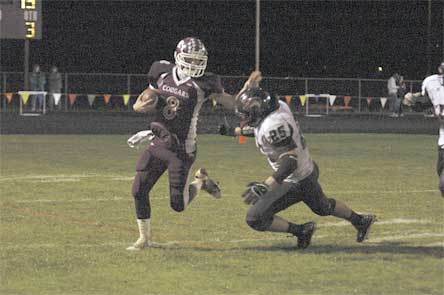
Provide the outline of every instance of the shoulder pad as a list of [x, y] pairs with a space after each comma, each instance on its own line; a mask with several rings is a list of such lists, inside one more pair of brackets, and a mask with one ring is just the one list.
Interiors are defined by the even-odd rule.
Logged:
[[197, 79], [196, 80], [200, 88], [204, 90], [206, 95], [207, 96], [213, 93], [222, 93], [224, 90], [223, 85], [222, 87], [221, 79], [219, 75], [208, 72], [201, 77]]
[[165, 60], [159, 60], [161, 61], [156, 61], [152, 64], [148, 74], [148, 80], [149, 84], [157, 88], [157, 81], [161, 74], [168, 72], [170, 72], [173, 68], [174, 66], [175, 65]]

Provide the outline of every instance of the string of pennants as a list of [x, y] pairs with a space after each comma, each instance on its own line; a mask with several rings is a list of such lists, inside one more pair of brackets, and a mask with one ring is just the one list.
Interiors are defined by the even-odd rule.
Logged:
[[[306, 94], [297, 96], [288, 95], [284, 96], [286, 102], [290, 105], [295, 98], [299, 98], [300, 101], [303, 107], [307, 100], [311, 98], [321, 98], [319, 97], [327, 98], [330, 106], [333, 106], [335, 102], [337, 97], [343, 97], [344, 105], [348, 107], [353, 96], [345, 96], [325, 94]], [[122, 99], [125, 106], [127, 106], [131, 97], [130, 94], [115, 95], [109, 94], [74, 94], [70, 93], [72, 94], [68, 94], [68, 101], [71, 106], [74, 104], [79, 96], [86, 96], [88, 100], [90, 106], [92, 106], [94, 102], [97, 97], [103, 97], [105, 104], [109, 104], [112, 96], [120, 96]], [[27, 104], [31, 93], [27, 91], [20, 91], [20, 93], [3, 93], [7, 100], [8, 104], [11, 103], [14, 94], [19, 94], [24, 104]], [[379, 99], [382, 107], [384, 108], [387, 102], [387, 97], [367, 97], [366, 100], [369, 106], [374, 99]], [[54, 100], [55, 105], [59, 105], [62, 94], [60, 93], [52, 93]]]
[[[112, 96], [114, 97], [117, 96], [121, 97], [125, 106], [127, 106], [132, 95], [128, 94], [115, 95], [113, 94], [75, 94], [71, 93], [67, 95], [68, 101], [71, 106], [76, 102], [79, 96], [86, 96], [88, 100], [90, 106], [92, 106], [94, 102], [97, 97], [103, 97], [105, 104], [109, 104]], [[9, 104], [13, 101], [14, 94], [18, 94], [21, 98], [23, 103], [26, 105], [31, 95], [37, 95], [30, 91], [21, 91], [18, 93], [9, 92], [7, 93], [1, 93], [5, 96], [8, 103]], [[61, 99], [62, 93], [52, 93], [51, 95], [53, 96], [55, 105], [59, 105]]]
[[[284, 98], [288, 105], [290, 105], [293, 100], [299, 98], [300, 102], [301, 102], [302, 106], [305, 106], [306, 101], [309, 99], [313, 98], [318, 99], [322, 97], [327, 98], [330, 106], [333, 106], [336, 100], [336, 98], [342, 97], [344, 102], [344, 106], [348, 107], [352, 99], [352, 96], [342, 95], [319, 94], [306, 94], [304, 95], [293, 96], [291, 95], [285, 95]], [[375, 100], [379, 99], [379, 100], [381, 104], [382, 108], [384, 108], [387, 102], [387, 97], [367, 97], [366, 100], [368, 105], [370, 105], [373, 100]]]

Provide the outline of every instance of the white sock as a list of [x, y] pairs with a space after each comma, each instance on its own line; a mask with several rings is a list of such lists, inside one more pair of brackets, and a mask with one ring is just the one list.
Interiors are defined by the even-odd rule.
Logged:
[[203, 185], [203, 180], [198, 178], [194, 178], [196, 179], [194, 181], [190, 183], [190, 185], [195, 187], [197, 191], [200, 191]]
[[137, 221], [139, 232], [140, 238], [141, 238], [147, 241], [151, 241], [151, 228], [150, 219], [137, 219]]

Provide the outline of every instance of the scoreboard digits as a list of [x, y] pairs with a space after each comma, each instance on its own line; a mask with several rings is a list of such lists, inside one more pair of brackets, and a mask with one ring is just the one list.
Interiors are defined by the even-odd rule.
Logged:
[[36, 0], [21, 0], [21, 8], [24, 9], [36, 9], [36, 5], [35, 4]]
[[41, 25], [42, 21], [41, 8], [41, 4], [42, 0], [0, 0], [0, 39], [41, 39]]
[[35, 22], [25, 22], [26, 30], [26, 32], [25, 37], [31, 39], [35, 38]]

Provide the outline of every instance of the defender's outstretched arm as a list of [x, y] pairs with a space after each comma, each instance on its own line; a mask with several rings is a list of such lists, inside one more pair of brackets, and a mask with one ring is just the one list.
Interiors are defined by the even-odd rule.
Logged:
[[260, 71], [253, 71], [250, 75], [248, 79], [245, 83], [243, 87], [239, 92], [237, 95], [231, 95], [225, 92], [217, 94], [212, 94], [209, 98], [216, 101], [216, 102], [220, 104], [225, 108], [230, 110], [234, 110], [235, 108], [235, 101], [238, 95], [242, 93], [244, 91], [249, 88], [256, 87], [258, 87], [261, 80], [262, 80], [262, 76]]

